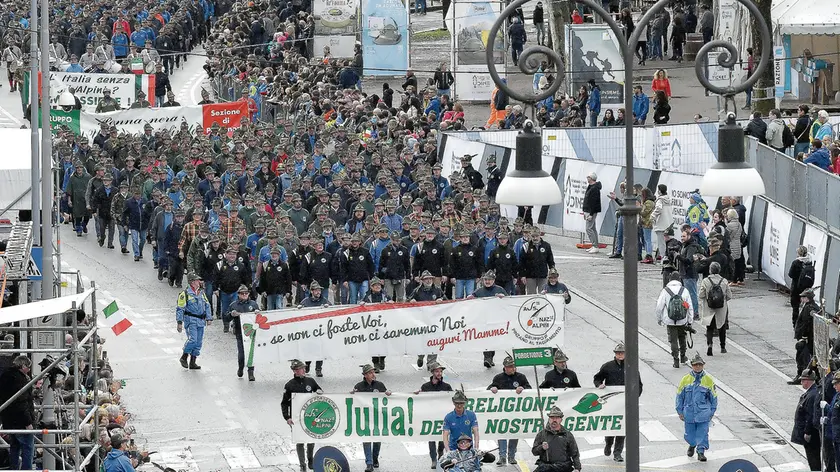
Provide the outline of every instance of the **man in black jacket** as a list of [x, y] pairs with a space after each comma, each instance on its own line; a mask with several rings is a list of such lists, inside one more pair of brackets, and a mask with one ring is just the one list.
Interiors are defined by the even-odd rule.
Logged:
[[496, 278], [496, 284], [504, 289], [510, 295], [516, 295], [516, 289], [514, 280], [518, 277], [518, 261], [515, 253], [509, 243], [509, 234], [505, 231], [498, 233], [498, 245], [490, 254], [487, 264], [488, 269], [494, 271]]
[[[595, 387], [600, 388], [604, 388], [607, 386], [621, 386], [625, 385], [625, 346], [623, 342], [619, 342], [614, 349], [614, 359], [602, 365], [598, 372], [593, 378]], [[608, 436], [604, 439], [606, 443], [604, 451], [605, 456], [609, 456], [612, 450], [615, 462], [623, 462], [622, 452], [625, 440], [625, 436]], [[640, 396], [642, 391], [642, 382], [639, 378], [639, 390]], [[613, 451], [613, 444], [615, 447]]]
[[393, 300], [399, 302], [404, 302], [406, 297], [405, 288], [405, 282], [408, 277], [409, 279], [410, 265], [409, 249], [402, 244], [400, 233], [395, 231], [390, 234], [391, 243], [382, 250], [380, 257], [379, 272], [379, 276], [383, 279], [385, 292]]
[[167, 92], [172, 90], [168, 74], [163, 71], [163, 63], [156, 63], [155, 82], [155, 107], [162, 107], [165, 101], [166, 93]]
[[[797, 372], [801, 372], [808, 367], [814, 350], [814, 342], [813, 315], [820, 312], [820, 307], [815, 301], [815, 293], [813, 289], [809, 288], [801, 292], [801, 308], [794, 327], [794, 336], [797, 341], [795, 345], [796, 355]], [[798, 377], [787, 383], [794, 385], [798, 383], [800, 379]]]
[[[352, 393], [360, 392], [371, 393], [384, 393], [387, 397], [392, 394], [381, 381], [376, 380], [375, 368], [371, 364], [362, 365], [362, 370], [363, 380], [356, 384], [353, 389]], [[378, 459], [381, 446], [381, 442], [365, 442], [363, 445], [366, 467], [364, 472], [372, 472], [374, 468], [379, 468], [379, 463]]]
[[544, 381], [540, 384], [539, 388], [556, 388], [560, 389], [571, 388], [580, 388], [581, 386], [575, 372], [567, 367], [568, 358], [561, 349], [556, 349], [553, 356], [554, 368], [545, 374]]
[[[435, 362], [430, 362], [427, 367], [431, 374], [429, 381], [421, 385], [420, 390], [414, 393], [418, 394], [421, 392], [449, 392], [453, 391], [451, 385], [443, 381], [443, 371], [446, 368]], [[431, 468], [437, 469], [437, 459], [444, 454], [444, 443], [441, 441], [428, 441], [429, 450], [429, 454], [431, 461]]]
[[[34, 429], [35, 415], [32, 388], [25, 390], [16, 400], [0, 413], [0, 419], [4, 429], [15, 430]], [[23, 389], [30, 380], [31, 360], [24, 355], [19, 355], [13, 361], [11, 366], [0, 377], [0, 404], [4, 403], [19, 391]], [[34, 434], [10, 434], [10, 470], [32, 470], [34, 455]]]
[[368, 290], [368, 282], [374, 273], [374, 266], [372, 257], [370, 251], [361, 246], [362, 239], [357, 232], [351, 238], [351, 247], [345, 250], [341, 251], [341, 262], [343, 285], [349, 289], [349, 304], [355, 304], [363, 299]]
[[597, 173], [591, 172], [587, 177], [587, 181], [588, 185], [584, 195], [582, 206], [583, 215], [586, 222], [586, 232], [592, 246], [587, 252], [593, 254], [599, 252], [598, 230], [596, 222], [598, 213], [602, 212], [600, 191], [601, 193], [602, 184], [597, 181]]
[[[525, 389], [530, 389], [531, 387], [527, 378], [525, 375], [516, 371], [515, 363], [512, 357], [508, 356], [503, 361], [503, 372], [498, 374], [493, 378], [492, 383], [488, 386], [488, 390], [495, 394], [500, 390], [515, 390], [518, 395]], [[497, 463], [500, 466], [505, 464], [506, 457], [509, 464], [516, 464], [515, 456], [518, 443], [518, 439], [498, 439], [499, 451], [499, 457]]]
[[[808, 251], [807, 246], [799, 246], [797, 249], [797, 258], [791, 263], [788, 274], [791, 279], [790, 301], [792, 309], [792, 323], [795, 328], [800, 309], [800, 300], [802, 292], [806, 289], [811, 287], [802, 286], [800, 280], [803, 269], [808, 265], [814, 266]], [[813, 274], [813, 267], [809, 267], [808, 270]]]
[[[291, 361], [291, 368], [294, 374], [292, 379], [287, 382], [284, 387], [284, 392], [281, 403], [281, 408], [283, 416], [286, 421], [290, 426], [294, 424], [292, 417], [292, 393], [315, 393], [319, 394], [323, 393], [321, 388], [317, 382], [306, 375], [306, 366], [302, 361], [295, 359]], [[304, 454], [304, 444], [299, 442], [296, 446], [301, 472], [306, 471], [308, 465], [309, 469], [313, 469], [314, 443], [305, 443], [305, 457]]]
[[104, 245], [107, 231], [107, 241], [109, 249], [114, 249], [113, 245], [115, 225], [111, 213], [111, 205], [114, 195], [118, 192], [111, 185], [112, 181], [112, 177], [110, 173], [106, 173], [102, 179], [103, 185], [94, 191], [92, 199], [92, 207], [95, 212], [99, 224], [95, 226], [99, 232], [97, 235], [100, 248]]
[[805, 391], [800, 397], [795, 412], [793, 429], [791, 435], [791, 442], [804, 447], [810, 470], [822, 470], [821, 465], [820, 430], [821, 430], [819, 409], [819, 390], [816, 385], [816, 376], [812, 370], [803, 371], [797, 377], [801, 379], [801, 384]]
[[755, 137], [762, 144], [767, 144], [766, 136], [767, 124], [762, 120], [760, 112], [755, 112], [752, 119], [748, 123], [745, 129], [745, 135]]
[[555, 267], [555, 263], [554, 258], [550, 244], [541, 239], [541, 232], [538, 228], [534, 228], [531, 233], [531, 239], [522, 246], [520, 257], [521, 271], [521, 281], [526, 287], [526, 294], [538, 294], [546, 284], [549, 270]]

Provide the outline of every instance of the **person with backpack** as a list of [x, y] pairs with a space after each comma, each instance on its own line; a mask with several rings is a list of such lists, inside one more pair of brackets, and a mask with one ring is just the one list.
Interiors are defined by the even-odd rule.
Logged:
[[681, 364], [688, 361], [686, 354], [687, 344], [686, 337], [695, 313], [693, 307], [691, 297], [688, 290], [680, 281], [680, 275], [677, 271], [670, 274], [670, 281], [661, 291], [657, 302], [656, 311], [657, 321], [660, 326], [666, 326], [674, 367], [679, 368]]
[[815, 280], [815, 267], [806, 246], [799, 246], [797, 250], [797, 257], [791, 264], [788, 274], [791, 280], [790, 295], [790, 301], [792, 309], [792, 323], [795, 328], [799, 314], [801, 294], [805, 290], [813, 287]]
[[726, 353], [726, 332], [728, 328], [728, 316], [729, 308], [728, 303], [731, 298], [731, 291], [728, 280], [721, 275], [721, 265], [717, 262], [712, 262], [709, 266], [709, 274], [700, 284], [699, 293], [701, 322], [706, 328], [707, 356], [713, 356], [713, 339], [715, 330], [717, 330], [720, 344], [721, 353]]
[[690, 295], [692, 303], [693, 313], [698, 313], [697, 287], [698, 279], [698, 274], [695, 265], [705, 254], [704, 250], [698, 242], [689, 225], [684, 225], [681, 229], [681, 235], [682, 245], [677, 257], [679, 271], [683, 284], [688, 291]]
[[725, 214], [727, 234], [728, 234], [728, 247], [723, 249], [729, 251], [729, 256], [732, 263], [732, 277], [730, 280], [731, 285], [743, 287], [745, 278], [746, 266], [746, 261], [743, 249], [747, 244], [747, 235], [742, 224], [737, 210], [733, 208], [729, 208]]

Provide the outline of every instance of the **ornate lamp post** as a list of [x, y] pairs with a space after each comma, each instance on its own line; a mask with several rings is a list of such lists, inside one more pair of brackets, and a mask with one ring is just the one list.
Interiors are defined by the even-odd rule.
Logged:
[[[626, 471], [639, 472], [639, 413], [638, 270], [636, 258], [631, 257], [638, 252], [638, 240], [634, 237], [626, 237], [624, 243], [624, 281], [625, 343], [626, 347], [625, 370], [625, 392]], [[531, 46], [523, 51], [518, 62], [522, 73], [533, 75], [537, 70], [536, 64], [530, 64], [528, 60], [531, 55], [544, 54], [558, 66], [558, 77], [548, 89], [537, 94], [522, 94], [510, 88], [499, 76], [493, 61], [494, 42], [503, 22], [529, 0], [515, 0], [503, 11], [490, 30], [486, 56], [489, 72], [497, 87], [516, 100], [533, 104], [555, 94], [563, 82], [561, 68], [564, 62], [555, 51], [543, 46]], [[611, 14], [602, 8], [600, 1], [586, 0], [575, 0], [603, 19], [616, 36], [625, 63], [624, 105], [627, 114], [632, 114], [634, 53], [641, 33], [654, 17], [665, 8], [670, 0], [659, 0], [644, 14], [628, 41]], [[704, 186], [719, 195], [744, 193], [738, 186], [737, 176], [746, 172], [742, 145], [734, 150], [730, 148], [719, 148], [719, 162], [704, 179]], [[725, 96], [728, 102], [737, 94], [745, 91], [756, 83], [769, 63], [772, 41], [769, 28], [764, 21], [758, 21], [762, 45], [762, 54], [755, 71], [744, 82], [723, 88], [713, 85], [706, 76], [705, 61], [695, 61], [695, 74], [702, 85], [710, 92]], [[629, 115], [625, 120], [626, 186], [625, 203], [618, 211], [624, 217], [625, 233], [635, 235], [637, 231], [637, 218], [641, 210], [634, 195], [633, 122]], [[710, 51], [720, 48], [725, 50], [718, 58], [718, 64], [731, 69], [738, 63], [738, 51], [734, 45], [726, 41], [714, 40], [704, 45], [697, 54], [697, 58], [705, 58]], [[738, 0], [754, 17], [763, 18], [762, 14], [751, 0]], [[730, 112], [724, 133], [727, 142], [731, 142], [735, 115]], [[763, 193], [763, 184], [751, 186], [755, 194]], [[719, 185], [705, 185], [713, 176]], [[724, 173], [731, 170], [734, 175], [730, 178]], [[730, 181], [729, 185], [721, 184], [721, 180]]]

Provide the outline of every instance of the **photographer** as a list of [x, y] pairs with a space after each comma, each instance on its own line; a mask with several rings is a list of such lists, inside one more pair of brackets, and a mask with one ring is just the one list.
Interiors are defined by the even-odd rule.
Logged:
[[680, 276], [678, 272], [673, 272], [670, 276], [670, 281], [662, 290], [658, 299], [656, 310], [657, 321], [660, 326], [666, 325], [668, 337], [670, 344], [674, 367], [679, 368], [681, 363], [687, 363], [686, 351], [687, 347], [686, 340], [687, 332], [692, 331], [691, 324], [694, 315], [694, 311], [689, 292], [680, 281]]
[[134, 466], [138, 464], [138, 460], [134, 458], [130, 458], [127, 445], [129, 440], [120, 435], [114, 435], [111, 439], [111, 444], [112, 448], [105, 459], [103, 465], [106, 472], [135, 472]]

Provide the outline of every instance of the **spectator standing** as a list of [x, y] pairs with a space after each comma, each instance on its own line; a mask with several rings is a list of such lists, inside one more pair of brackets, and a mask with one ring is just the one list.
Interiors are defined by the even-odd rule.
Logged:
[[745, 128], [745, 135], [754, 137], [754, 138], [758, 139], [761, 144], [767, 144], [767, 125], [761, 117], [761, 113], [757, 111], [753, 113], [752, 118]]
[[590, 79], [588, 83], [590, 87], [590, 93], [586, 104], [590, 114], [590, 127], [597, 127], [597, 121], [601, 111], [601, 91], [599, 86], [594, 79]]
[[670, 80], [669, 80], [667, 72], [665, 69], [660, 69], [655, 72], [651, 87], [655, 95], [656, 91], [663, 91], [668, 98], [672, 96]]
[[[0, 413], [0, 419], [4, 429], [21, 430], [33, 430], [35, 421], [34, 400], [32, 389], [24, 389], [30, 380], [31, 360], [24, 355], [19, 355], [12, 361], [12, 365], [0, 376], [0, 404], [4, 403], [23, 388], [22, 394]], [[35, 436], [31, 434], [9, 434], [10, 441], [9, 458], [11, 470], [32, 470], [34, 456], [34, 442]]]
[[654, 116], [653, 114], [654, 123], [659, 124], [667, 124], [670, 119], [670, 113], [671, 109], [668, 97], [664, 91], [660, 90], [655, 93], [654, 108]]
[[536, 38], [538, 45], [546, 46], [546, 37], [544, 23], [544, 12], [543, 5], [541, 1], [539, 1], [536, 6], [533, 12], [533, 21], [536, 31]]
[[778, 109], [774, 109], [769, 112], [770, 123], [768, 124], [765, 136], [769, 146], [780, 152], [784, 153], [787, 147], [785, 142], [787, 135], [791, 132], [781, 117], [781, 113]]
[[588, 253], [595, 254], [599, 252], [599, 244], [597, 222], [597, 214], [601, 212], [601, 194], [602, 184], [597, 179], [597, 173], [591, 172], [587, 177], [587, 188], [585, 192], [582, 206], [583, 216], [586, 222], [586, 232], [591, 244], [591, 248], [587, 250]]
[[683, 18], [680, 16], [675, 16], [673, 22], [671, 37], [671, 43], [673, 47], [673, 58], [679, 63], [681, 63], [683, 59], [683, 47], [686, 41], [687, 34], [683, 22]]
[[796, 320], [799, 315], [801, 294], [805, 290], [813, 287], [815, 270], [814, 263], [809, 254], [807, 246], [802, 245], [797, 248], [797, 258], [792, 262], [788, 272], [788, 276], [791, 280], [790, 301], [792, 309], [792, 323], [795, 328]]
[[655, 250], [657, 254], [656, 260], [660, 260], [666, 255], [666, 247], [664, 237], [664, 233], [673, 223], [673, 208], [666, 184], [659, 184], [657, 187], [656, 199], [654, 209], [651, 215], [653, 222], [653, 231], [655, 234]]
[[649, 111], [649, 98], [643, 91], [642, 87], [637, 85], [638, 86], [634, 86], [633, 107], [633, 114], [634, 124], [644, 125]]
[[809, 131], [811, 124], [811, 120], [809, 116], [809, 109], [808, 105], [803, 104], [799, 106], [797, 111], [798, 115], [793, 133], [796, 141], [794, 147], [794, 156], [798, 155], [800, 152], [807, 153], [810, 145]]
[[712, 39], [714, 27], [714, 14], [710, 10], [707, 4], [704, 3], [700, 6], [701, 14], [699, 21], [699, 27], [703, 37], [703, 44], [708, 43]]
[[526, 31], [518, 16], [514, 16], [510, 27], [508, 31], [509, 41], [510, 39], [511, 55], [514, 66], [517, 66], [519, 57], [522, 52], [527, 39]]
[[829, 151], [823, 147], [822, 141], [818, 140], [814, 140], [812, 144], [814, 150], [802, 161], [806, 164], [812, 164], [826, 171], [830, 172], [831, 163]]
[[713, 356], [713, 344], [714, 332], [718, 331], [721, 353], [726, 353], [726, 333], [728, 326], [729, 301], [731, 297], [731, 290], [729, 282], [720, 274], [721, 270], [720, 263], [712, 262], [709, 267], [709, 275], [701, 282], [698, 296], [700, 303], [701, 322], [706, 328], [707, 356]]
[[726, 226], [726, 230], [728, 237], [728, 246], [730, 258], [733, 263], [733, 273], [731, 285], [740, 286], [744, 286], [746, 265], [746, 261], [743, 250], [743, 245], [746, 241], [746, 237], [743, 226], [739, 220], [739, 215], [737, 209], [731, 208], [725, 211]]

